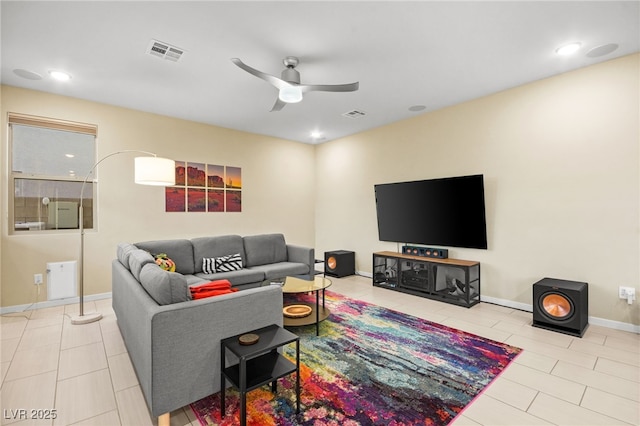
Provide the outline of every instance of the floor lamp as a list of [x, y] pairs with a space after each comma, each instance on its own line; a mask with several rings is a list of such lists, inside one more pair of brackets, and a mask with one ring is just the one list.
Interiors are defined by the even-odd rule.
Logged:
[[97, 312], [85, 314], [84, 309], [84, 222], [83, 210], [84, 190], [90, 176], [96, 169], [98, 165], [108, 158], [117, 155], [127, 153], [140, 153], [150, 155], [146, 157], [136, 157], [134, 166], [135, 184], [158, 186], [170, 186], [175, 185], [175, 162], [169, 159], [158, 157], [154, 153], [136, 150], [125, 150], [112, 153], [104, 157], [94, 164], [86, 176], [83, 182], [80, 196], [79, 215], [80, 244], [79, 265], [79, 315], [71, 317], [71, 323], [76, 325], [89, 323], [97, 321], [101, 319], [102, 315]]

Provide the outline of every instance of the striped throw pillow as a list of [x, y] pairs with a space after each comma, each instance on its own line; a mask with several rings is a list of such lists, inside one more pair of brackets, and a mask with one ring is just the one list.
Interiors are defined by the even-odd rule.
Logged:
[[215, 258], [215, 272], [225, 272], [237, 270], [241, 270], [243, 266], [242, 265], [242, 259], [240, 254], [236, 253], [231, 255]]
[[216, 272], [215, 263], [215, 258], [203, 258], [203, 263], [202, 267], [203, 273], [208, 274], [212, 274]]

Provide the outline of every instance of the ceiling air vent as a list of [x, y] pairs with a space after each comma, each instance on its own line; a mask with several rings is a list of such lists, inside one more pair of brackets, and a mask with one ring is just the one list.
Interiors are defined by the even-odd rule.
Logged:
[[342, 116], [353, 119], [356, 119], [364, 116], [367, 114], [363, 111], [357, 110], [353, 110], [342, 114]]
[[146, 53], [151, 55], [174, 62], [178, 62], [181, 58], [184, 52], [184, 50], [166, 43], [159, 41], [155, 40], [151, 40], [147, 49]]

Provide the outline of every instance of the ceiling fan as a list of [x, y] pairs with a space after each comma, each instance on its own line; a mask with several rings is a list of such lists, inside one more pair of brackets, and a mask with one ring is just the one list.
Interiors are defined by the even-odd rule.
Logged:
[[293, 56], [288, 56], [282, 61], [286, 68], [282, 72], [280, 78], [264, 73], [245, 64], [239, 58], [232, 58], [231, 61], [239, 67], [251, 74], [268, 82], [279, 90], [279, 96], [270, 112], [279, 111], [288, 103], [296, 103], [301, 101], [304, 93], [315, 91], [338, 92], [349, 92], [358, 90], [359, 86], [359, 82], [346, 84], [330, 85], [304, 84], [300, 84], [300, 74], [295, 68], [299, 62], [298, 58]]

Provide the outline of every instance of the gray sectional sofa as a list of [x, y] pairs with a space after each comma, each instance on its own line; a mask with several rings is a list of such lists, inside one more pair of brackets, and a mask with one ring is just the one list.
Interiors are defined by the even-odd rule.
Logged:
[[[142, 242], [133, 244], [121, 243], [117, 249], [117, 258], [112, 261], [112, 303], [120, 330], [152, 416], [159, 418], [158, 424], [168, 424], [170, 412], [219, 391], [221, 384], [219, 369], [221, 339], [272, 324], [282, 325], [282, 292], [279, 286], [261, 286], [263, 281], [290, 275], [314, 274], [314, 249], [286, 244], [283, 234], [265, 234], [244, 237], [233, 235]], [[219, 279], [227, 279], [241, 291], [199, 300], [191, 300], [189, 287]], [[241, 269], [209, 273], [203, 272], [203, 259], [213, 260], [240, 253]], [[176, 263], [176, 272], [165, 271], [156, 265], [152, 254], [164, 253]]]

